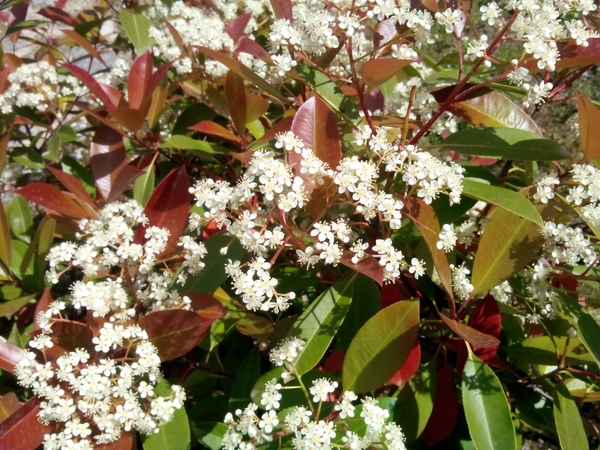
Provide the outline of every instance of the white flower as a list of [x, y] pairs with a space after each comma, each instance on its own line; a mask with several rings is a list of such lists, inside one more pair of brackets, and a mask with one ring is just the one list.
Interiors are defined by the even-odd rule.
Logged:
[[333, 382], [328, 379], [324, 378], [320, 378], [312, 382], [313, 386], [308, 390], [313, 397], [313, 402], [326, 401], [329, 394], [335, 392], [335, 390], [338, 386], [338, 382]]
[[341, 401], [334, 406], [334, 410], [339, 411], [339, 415], [341, 419], [345, 419], [348, 417], [354, 417], [354, 412], [355, 408], [352, 402], [358, 398], [354, 392], [350, 391], [345, 391]]
[[447, 253], [453, 250], [456, 244], [457, 238], [456, 234], [451, 224], [445, 224], [442, 226], [442, 230], [439, 234], [439, 240], [436, 245], [438, 249], [443, 250]]

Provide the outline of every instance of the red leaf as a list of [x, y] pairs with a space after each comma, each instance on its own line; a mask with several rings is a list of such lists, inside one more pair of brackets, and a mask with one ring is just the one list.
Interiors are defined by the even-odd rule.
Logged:
[[191, 299], [191, 307], [194, 312], [205, 318], [215, 320], [224, 316], [227, 311], [223, 304], [212, 295], [200, 293], [186, 293], [185, 295]]
[[[467, 325], [481, 332], [499, 339], [501, 330], [501, 317], [498, 305], [494, 297], [488, 294], [477, 306], [470, 315]], [[486, 363], [494, 357], [498, 347], [493, 347], [483, 348], [473, 344], [473, 349], [476, 355]]]
[[[166, 253], [176, 245], [180, 237], [188, 222], [188, 216], [191, 198], [189, 191], [189, 180], [184, 165], [178, 169], [170, 172], [158, 186], [150, 198], [145, 208], [144, 212], [149, 221], [148, 226], [155, 226], [168, 229], [170, 234], [164, 253]], [[136, 242], [143, 242], [145, 230], [145, 227], [140, 226], [136, 231]]]
[[381, 286], [383, 285], [383, 267], [379, 265], [378, 261], [376, 259], [369, 255], [361, 260], [356, 264], [352, 263], [351, 258], [352, 254], [348, 252], [342, 257], [341, 263], [346, 266], [372, 279], [376, 282]]
[[148, 86], [153, 73], [153, 63], [150, 50], [137, 58], [133, 63], [127, 80], [128, 86], [128, 95], [130, 107], [134, 109], [141, 109], [142, 105], [149, 100]]
[[97, 209], [94, 201], [84, 187], [80, 180], [71, 174], [65, 172], [61, 170], [49, 166], [46, 168], [54, 174], [54, 175], [65, 188], [83, 202], [84, 202], [94, 209]]
[[0, 342], [0, 368], [8, 372], [13, 373], [14, 371], [14, 366], [22, 359], [22, 355], [23, 351], [19, 348], [13, 345], [6, 342]]
[[394, 375], [391, 379], [390, 383], [401, 386], [408, 382], [416, 372], [419, 367], [421, 360], [421, 350], [418, 338], [417, 338], [406, 360], [402, 366]]
[[189, 129], [214, 136], [220, 137], [222, 138], [239, 144], [241, 142], [240, 138], [235, 135], [225, 128], [219, 125], [212, 121], [208, 120], [204, 120], [193, 126], [188, 128]]
[[396, 31], [395, 21], [391, 19], [385, 19], [377, 24], [373, 36], [374, 46], [376, 49], [389, 42], [397, 35], [397, 29]]
[[192, 311], [178, 310], [161, 311], [153, 312], [141, 318], [138, 324], [142, 328], [147, 332], [150, 340], [157, 348], [161, 361], [168, 361], [184, 355], [190, 351], [199, 344], [209, 330], [213, 320], [201, 316]]
[[264, 144], [270, 141], [275, 139], [277, 134], [286, 132], [291, 130], [292, 123], [294, 118], [293, 116], [284, 117], [276, 123], [259, 139], [255, 142], [257, 145]]
[[367, 87], [371, 89], [384, 83], [394, 76], [404, 67], [416, 61], [411, 60], [384, 59], [373, 59], [368, 61], [363, 65], [362, 72], [363, 81]]
[[87, 86], [91, 93], [99, 99], [110, 112], [117, 108], [122, 97], [121, 93], [111, 86], [106, 85], [95, 80], [93, 76], [85, 70], [73, 64], [65, 64], [64, 66], [76, 77], [84, 84]]
[[244, 82], [243, 78], [231, 70], [227, 73], [226, 80], [226, 95], [229, 112], [238, 134], [243, 135], [246, 129], [247, 117], [246, 94]]
[[292, 5], [290, 0], [270, 0], [271, 5], [273, 9], [276, 19], [286, 19], [292, 23], [293, 23]]
[[10, 415], [14, 414], [21, 406], [21, 404], [18, 399], [18, 398], [14, 392], [6, 392], [2, 397], [0, 401], [0, 423], [7, 419]]
[[246, 123], [250, 123], [258, 119], [262, 116], [268, 111], [269, 107], [269, 103], [266, 99], [261, 96], [252, 94], [246, 94]]
[[261, 46], [255, 41], [246, 36], [241, 36], [237, 43], [236, 52], [246, 53], [256, 57], [268, 63], [272, 63], [272, 59], [270, 54]]
[[72, 194], [60, 191], [58, 188], [46, 183], [37, 182], [25, 186], [15, 192], [30, 201], [58, 214], [75, 219], [93, 218], [97, 215], [90, 209], [85, 207], [83, 203], [79, 203], [76, 197]]
[[233, 41], [235, 43], [237, 43], [238, 39], [242, 36], [247, 25], [252, 15], [251, 13], [247, 13], [239, 16], [234, 19], [225, 26], [224, 31]]
[[404, 299], [404, 298], [398, 289], [392, 284], [387, 284], [382, 287], [380, 292], [381, 296], [381, 307], [382, 309], [387, 307]]
[[322, 370], [333, 375], [341, 371], [343, 367], [344, 355], [341, 349], [337, 349], [327, 358], [325, 362]]
[[557, 45], [560, 55], [560, 59], [556, 62], [556, 70], [561, 70], [566, 68], [570, 68], [596, 64], [600, 62], [600, 38], [592, 38], [587, 41], [588, 45], [585, 47], [578, 45], [574, 39], [558, 42]]
[[482, 348], [497, 348], [500, 342], [497, 338], [481, 332], [462, 323], [460, 323], [447, 317], [443, 314], [439, 313], [440, 318], [446, 323], [446, 325], [464, 340], [470, 343], [472, 346]]
[[74, 27], [79, 24], [79, 21], [68, 13], [57, 7], [48, 6], [42, 9], [37, 13], [49, 19], [54, 22], [61, 22], [67, 25]]
[[51, 296], [49, 288], [45, 288], [44, 292], [41, 297], [36, 306], [35, 313], [35, 330], [40, 330], [41, 328], [38, 321], [38, 315], [48, 310], [49, 305], [53, 300]]
[[131, 187], [133, 183], [137, 178], [145, 173], [144, 171], [134, 166], [135, 165], [128, 164], [123, 167], [118, 173], [116, 177], [113, 182], [110, 192], [107, 198], [107, 202], [110, 203], [117, 200], [124, 191]]
[[79, 46], [83, 48], [86, 51], [92, 56], [104, 64], [105, 63], [101, 56], [98, 52], [96, 48], [83, 36], [79, 34], [74, 30], [68, 29], [61, 29], [60, 31], [72, 40]]
[[123, 432], [118, 440], [108, 444], [97, 445], [93, 448], [100, 450], [131, 450], [133, 445], [133, 432]]
[[93, 350], [92, 341], [93, 336], [89, 327], [84, 323], [61, 319], [53, 321], [51, 338], [54, 345], [50, 348], [45, 350], [47, 355], [56, 359], [68, 352], [74, 351], [78, 348], [84, 349], [90, 352]]
[[90, 163], [98, 192], [103, 199], [107, 199], [111, 192], [114, 183], [119, 173], [126, 164], [126, 153], [122, 136], [113, 129], [107, 126], [102, 125], [97, 129], [92, 142], [90, 152]]
[[600, 109], [588, 98], [578, 93], [577, 99], [578, 109], [578, 119], [580, 130], [580, 134], [581, 144], [586, 158], [591, 159], [600, 158], [600, 127], [598, 127], [598, 123], [600, 123]]
[[432, 412], [425, 428], [420, 436], [420, 439], [431, 446], [448, 438], [454, 429], [458, 418], [459, 404], [452, 375], [449, 370], [446, 363], [440, 370], [437, 375], [435, 398]]
[[4, 449], [25, 450], [34, 450], [42, 443], [44, 436], [52, 431], [51, 427], [42, 425], [37, 418], [40, 407], [40, 398], [33, 397], [13, 414], [0, 424], [0, 448]]

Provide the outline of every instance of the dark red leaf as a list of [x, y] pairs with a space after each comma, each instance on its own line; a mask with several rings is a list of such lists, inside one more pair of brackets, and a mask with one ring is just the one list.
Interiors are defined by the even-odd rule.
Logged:
[[153, 63], [150, 50], [137, 58], [133, 63], [127, 80], [129, 104], [132, 109], [141, 109], [142, 105], [149, 100], [150, 93], [148, 91], [148, 86], [153, 73]]
[[[170, 235], [164, 253], [166, 253], [176, 245], [181, 235], [187, 224], [191, 197], [189, 191], [189, 180], [184, 165], [178, 169], [171, 171], [157, 187], [150, 198], [145, 208], [144, 212], [149, 221], [148, 226], [154, 226], [169, 229]], [[143, 242], [144, 238], [145, 228], [140, 226], [136, 231], [136, 242]]]
[[387, 307], [404, 299], [403, 295], [400, 292], [393, 284], [387, 284], [382, 287], [380, 292], [381, 298], [381, 307], [382, 309]]
[[[467, 325], [481, 332], [499, 339], [501, 330], [501, 315], [496, 300], [489, 293], [477, 306], [470, 315]], [[497, 347], [482, 348], [473, 344], [473, 349], [476, 355], [483, 361], [487, 363], [493, 359], [497, 351]]]
[[77, 219], [92, 218], [96, 217], [96, 213], [84, 204], [79, 202], [75, 196], [69, 193], [63, 192], [54, 186], [46, 183], [37, 182], [25, 186], [15, 192], [28, 200], [49, 210], [70, 218]]
[[79, 347], [91, 353], [93, 349], [92, 342], [93, 335], [89, 327], [84, 323], [61, 319], [53, 321], [51, 338], [54, 346], [46, 350], [46, 355], [56, 359], [68, 352], [74, 351]]
[[109, 196], [116, 178], [126, 164], [126, 152], [121, 134], [108, 126], [102, 125], [97, 129], [92, 142], [90, 152], [90, 163], [93, 175], [95, 180], [97, 191], [103, 199], [107, 199]]
[[189, 129], [214, 136], [220, 137], [227, 140], [237, 143], [241, 142], [240, 138], [235, 135], [225, 128], [212, 121], [208, 120], [204, 120], [193, 126], [189, 127]]
[[421, 360], [421, 349], [417, 338], [406, 360], [402, 366], [394, 375], [391, 379], [390, 383], [401, 386], [408, 382], [416, 372], [419, 367]]
[[225, 26], [224, 31], [233, 41], [235, 43], [237, 43], [238, 39], [242, 36], [247, 25], [252, 15], [251, 13], [247, 13], [239, 16], [234, 19]]
[[286, 132], [291, 130], [292, 123], [294, 118], [293, 116], [289, 116], [283, 118], [273, 125], [261, 138], [256, 141], [256, 144], [259, 145], [264, 144], [270, 141], [275, 139], [277, 134]]
[[123, 432], [118, 440], [109, 444], [97, 445], [94, 447], [98, 450], [131, 450], [133, 445], [133, 432]]
[[13, 414], [0, 424], [0, 449], [28, 450], [34, 450], [42, 443], [44, 436], [52, 431], [51, 427], [42, 425], [37, 418], [40, 407], [40, 398], [33, 397]]
[[588, 46], [584, 46], [578, 45], [574, 39], [558, 42], [557, 45], [560, 55], [560, 59], [556, 62], [556, 70], [561, 70], [567, 68], [579, 67], [596, 64], [600, 62], [600, 38], [587, 39]]
[[435, 398], [432, 412], [425, 428], [420, 436], [420, 439], [431, 446], [448, 438], [454, 429], [458, 417], [459, 403], [452, 375], [446, 363], [440, 370], [437, 375]]
[[343, 367], [344, 355], [341, 349], [337, 349], [327, 358], [325, 362], [322, 370], [333, 375], [341, 371]]
[[37, 13], [49, 19], [54, 22], [61, 22], [73, 27], [79, 24], [78, 20], [63, 10], [56, 7], [48, 6], [42, 9]]
[[96, 209], [94, 201], [86, 190], [81, 182], [78, 178], [73, 175], [47, 165], [47, 169], [51, 171], [54, 175], [65, 188], [83, 202], [87, 203], [91, 208]]
[[29, 6], [29, 2], [19, 2], [12, 7], [10, 11], [14, 18], [12, 22], [9, 25], [9, 27], [15, 26], [22, 22], [26, 20]]
[[372, 279], [376, 282], [381, 286], [383, 285], [383, 267], [379, 265], [378, 261], [370, 255], [367, 256], [361, 260], [356, 264], [352, 263], [351, 258], [352, 254], [348, 252], [342, 257], [341, 263], [346, 266], [358, 272], [363, 274]]
[[114, 181], [107, 199], [108, 204], [109, 203], [117, 200], [123, 192], [131, 187], [133, 183], [137, 178], [145, 173], [144, 170], [142, 170], [133, 165], [129, 164], [123, 167], [118, 173]]
[[168, 361], [184, 355], [198, 345], [209, 330], [213, 320], [201, 316], [192, 311], [178, 310], [161, 311], [153, 312], [141, 318], [139, 324], [148, 334], [150, 341], [157, 347], [161, 361]]
[[231, 70], [227, 73], [226, 82], [226, 95], [229, 112], [238, 134], [243, 135], [246, 129], [247, 117], [246, 92], [243, 78]]
[[481, 348], [497, 348], [500, 342], [497, 338], [481, 332], [464, 324], [451, 319], [440, 313], [439, 316], [448, 326], [452, 330], [463, 339], [473, 346]]
[[0, 342], [0, 368], [8, 372], [13, 373], [14, 371], [14, 367], [22, 358], [22, 350], [19, 348], [9, 343], [5, 342]]
[[185, 295], [191, 299], [191, 307], [194, 312], [205, 318], [215, 320], [224, 316], [227, 311], [223, 304], [212, 295], [200, 293], [186, 293]]
[[276, 19], [286, 19], [292, 23], [293, 23], [292, 5], [290, 0], [270, 0], [271, 5], [273, 9]]
[[259, 44], [255, 41], [246, 36], [241, 36], [239, 40], [235, 51], [237, 52], [246, 53], [256, 57], [268, 63], [272, 63], [272, 58], [270, 54]]
[[51, 296], [49, 288], [45, 288], [44, 292], [41, 297], [37, 303], [35, 311], [35, 330], [40, 330], [41, 328], [38, 321], [38, 315], [48, 310], [49, 305], [53, 300]]
[[84, 69], [72, 64], [65, 64], [64, 66], [85, 85], [87, 86], [91, 93], [99, 99], [110, 112], [117, 108], [122, 97], [120, 92], [110, 86], [100, 83], [94, 79], [94, 77]]

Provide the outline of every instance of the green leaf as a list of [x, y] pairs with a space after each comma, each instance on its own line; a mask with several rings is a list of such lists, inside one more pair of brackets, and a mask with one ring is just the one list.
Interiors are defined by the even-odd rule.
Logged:
[[140, 55], [150, 48], [155, 43], [153, 38], [149, 32], [152, 24], [151, 20], [142, 14], [137, 14], [128, 9], [121, 9], [120, 14], [121, 24], [127, 36], [134, 46], [138, 55]]
[[200, 422], [202, 423], [192, 425], [192, 430], [196, 438], [204, 445], [211, 450], [220, 450], [222, 447], [222, 440], [229, 427], [226, 424], [218, 422]]
[[530, 201], [524, 196], [518, 193], [504, 188], [493, 186], [471, 179], [465, 178], [463, 181], [463, 195], [492, 204], [511, 212], [518, 216], [529, 220], [543, 227], [543, 219]]
[[229, 398], [229, 405], [228, 410], [233, 411], [245, 408], [251, 401], [251, 392], [254, 385], [259, 379], [261, 374], [260, 365], [260, 353], [259, 346], [254, 346], [243, 361], [232, 386]]
[[0, 303], [0, 317], [4, 317], [9, 319], [20, 310], [25, 306], [31, 302], [35, 297], [34, 295], [30, 295], [25, 297], [14, 300], [8, 301], [9, 302]]
[[175, 148], [203, 152], [211, 155], [219, 153], [228, 153], [227, 149], [207, 141], [198, 140], [182, 135], [173, 135], [167, 139], [164, 143], [159, 146], [162, 148]]
[[[537, 336], [531, 338], [525, 339], [518, 344], [502, 347], [511, 358], [527, 364], [552, 365], [556, 365], [565, 349], [567, 338], [566, 336]], [[569, 339], [569, 346], [567, 350], [565, 361], [567, 365], [583, 365], [593, 363], [595, 359], [589, 353], [579, 338]]]
[[12, 244], [11, 243], [11, 231], [8, 220], [5, 210], [4, 206], [0, 201], [0, 259], [4, 263], [6, 267], [10, 267], [11, 263]]
[[13, 233], [16, 237], [24, 241], [30, 242], [30, 236], [33, 225], [33, 221], [29, 204], [25, 198], [21, 196], [15, 196], [13, 200], [6, 206], [6, 214]]
[[579, 410], [568, 389], [562, 382], [555, 385], [554, 406], [554, 415], [560, 443], [563, 450], [589, 450], [589, 446]]
[[469, 350], [469, 356], [465, 364], [462, 385], [462, 398], [469, 430], [476, 450], [516, 450], [516, 435], [507, 399], [500, 382], [493, 371]]
[[382, 310], [374, 316], [358, 331], [345, 356], [343, 368], [343, 385], [345, 389], [360, 393], [374, 390], [388, 381], [406, 360], [411, 350], [418, 331], [419, 317], [419, 301], [404, 300], [393, 304]]
[[512, 160], [520, 160], [545, 161], [565, 159], [570, 157], [566, 150], [560, 145], [537, 134], [512, 128], [496, 127], [498, 128], [468, 129], [453, 134], [441, 142], [430, 147], [446, 150], [452, 150], [469, 155]]
[[567, 316], [567, 318], [578, 334], [578, 336], [593, 357], [597, 365], [600, 367], [600, 326], [585, 309], [563, 292], [557, 291], [559, 295], [561, 308]]
[[[243, 252], [242, 247], [238, 239], [224, 232], [219, 232], [210, 237], [205, 243], [207, 254], [204, 260], [206, 265], [200, 274], [193, 276], [189, 276], [185, 284], [178, 289], [181, 293], [194, 292], [212, 294], [228, 277], [225, 271], [225, 266], [229, 260], [235, 261], [241, 259]], [[220, 252], [222, 248], [227, 248], [227, 252], [224, 256]]]
[[17, 162], [21, 165], [33, 169], [45, 169], [45, 164], [41, 155], [35, 150], [31, 148], [19, 147], [11, 150], [10, 155], [13, 160]]
[[155, 178], [154, 170], [154, 166], [155, 165], [151, 164], [145, 169], [145, 173], [136, 179], [134, 183], [133, 190], [133, 197], [137, 202], [143, 206], [146, 206], [154, 188]]
[[399, 396], [399, 400], [403, 402], [398, 421], [401, 426], [406, 438], [407, 442], [412, 442], [422, 433], [425, 428], [433, 410], [433, 405], [435, 397], [436, 385], [436, 362], [433, 360], [425, 364], [421, 365], [415, 374], [403, 388]]
[[354, 337], [362, 326], [381, 309], [381, 299], [379, 287], [375, 281], [363, 274], [359, 274], [354, 282], [352, 293], [352, 301], [350, 307], [342, 324], [337, 333], [337, 341], [343, 350], [347, 351]]
[[296, 359], [296, 369], [299, 375], [306, 373], [318, 364], [331, 343], [337, 331], [343, 322], [352, 301], [352, 293], [355, 277], [336, 284], [323, 293], [308, 307], [296, 321], [289, 333], [288, 337], [298, 337], [306, 342], [305, 348]]
[[[189, 450], [191, 438], [188, 417], [184, 407], [176, 410], [171, 421], [163, 425], [159, 426], [159, 433], [148, 435], [143, 437], [143, 446], [144, 450]], [[163, 379], [156, 385], [155, 389], [156, 395], [167, 396], [171, 395], [171, 387], [167, 381]]]

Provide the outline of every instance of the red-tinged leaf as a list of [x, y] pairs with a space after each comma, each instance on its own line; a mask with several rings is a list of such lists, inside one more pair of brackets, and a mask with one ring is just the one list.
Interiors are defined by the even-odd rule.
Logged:
[[343, 367], [344, 358], [344, 354], [341, 349], [337, 349], [327, 358], [323, 366], [322, 370], [333, 375], [341, 371]]
[[150, 96], [154, 92], [157, 87], [162, 84], [166, 77], [167, 77], [168, 71], [171, 67], [175, 61], [172, 61], [165, 64], [160, 67], [152, 74], [148, 83], [146, 87], [146, 91]]
[[577, 99], [578, 107], [578, 117], [581, 142], [585, 157], [589, 159], [600, 158], [600, 108], [593, 104], [590, 99], [578, 93]]
[[212, 121], [208, 120], [204, 120], [193, 126], [188, 129], [196, 131], [206, 134], [219, 137], [239, 144], [241, 142], [240, 138], [235, 135], [231, 132], [225, 128]]
[[381, 286], [383, 285], [383, 267], [379, 265], [378, 261], [376, 259], [369, 255], [364, 258], [355, 264], [351, 261], [352, 255], [349, 251], [343, 255], [341, 262], [342, 264], [372, 279], [376, 282]]
[[145, 116], [145, 112], [135, 109], [120, 106], [116, 109], [111, 112], [112, 117], [120, 124], [129, 130], [135, 133], [139, 131], [144, 124]]
[[109, 111], [112, 111], [117, 108], [122, 96], [119, 91], [109, 86], [103, 84], [96, 81], [92, 75], [82, 68], [72, 64], [65, 64], [64, 66], [88, 88], [92, 94], [100, 100]]
[[209, 294], [197, 293], [186, 293], [185, 295], [190, 298], [192, 311], [205, 318], [215, 320], [224, 316], [227, 311], [223, 304], [213, 296]]
[[397, 35], [397, 31], [395, 21], [391, 19], [386, 19], [381, 21], [376, 25], [375, 30], [373, 37], [374, 46], [376, 49], [389, 42]]
[[0, 424], [0, 448], [4, 449], [25, 450], [34, 450], [42, 443], [44, 436], [52, 431], [52, 427], [42, 425], [36, 417], [40, 409], [40, 399], [37, 397], [33, 397], [13, 414]]
[[94, 212], [86, 208], [83, 203], [78, 202], [76, 197], [69, 193], [63, 192], [51, 185], [45, 183], [37, 182], [25, 186], [15, 192], [28, 200], [45, 208], [51, 212], [55, 212], [64, 216], [75, 219], [93, 218], [96, 216]]
[[248, 124], [258, 119], [264, 115], [268, 111], [269, 107], [269, 103], [266, 99], [261, 96], [252, 94], [246, 94], [246, 123]]
[[273, 333], [275, 329], [274, 323], [269, 319], [259, 316], [251, 314], [247, 314], [236, 322], [235, 327], [241, 334], [253, 338], [254, 340], [263, 341], [267, 340]]
[[433, 409], [429, 419], [425, 428], [421, 434], [420, 439], [431, 446], [444, 440], [450, 436], [454, 429], [458, 418], [459, 406], [458, 396], [457, 396], [453, 378], [447, 364], [445, 364], [440, 370], [437, 375], [436, 390]]
[[123, 432], [118, 440], [108, 444], [99, 445], [95, 445], [94, 449], [101, 450], [131, 450], [133, 446], [133, 432]]
[[286, 132], [291, 130], [292, 125], [294, 117], [292, 116], [288, 116], [283, 118], [276, 123], [259, 139], [254, 144], [260, 145], [265, 144], [275, 139], [277, 134]]
[[47, 166], [47, 169], [52, 172], [52, 173], [66, 189], [78, 198], [78, 199], [87, 204], [93, 209], [97, 209], [94, 201], [86, 190], [81, 182], [78, 178], [73, 175], [58, 169], [54, 168], [50, 166]]
[[405, 362], [402, 366], [394, 375], [390, 380], [390, 383], [398, 386], [402, 386], [410, 380], [419, 368], [421, 360], [421, 349], [417, 338]]
[[151, 52], [150, 50], [137, 58], [133, 63], [127, 81], [129, 105], [132, 109], [141, 109], [142, 105], [148, 101], [151, 94], [148, 91], [148, 86], [153, 73], [153, 64]]
[[116, 178], [119, 173], [126, 164], [126, 153], [122, 136], [112, 128], [102, 125], [97, 130], [92, 141], [90, 153], [90, 163], [96, 186], [98, 192], [103, 199], [107, 199], [109, 196]]
[[579, 67], [596, 64], [600, 62], [600, 38], [587, 39], [587, 46], [578, 45], [574, 39], [559, 42], [556, 44], [560, 54], [560, 58], [556, 64], [556, 70], [560, 70], [568, 68]]
[[[501, 330], [501, 317], [498, 305], [494, 297], [488, 294], [477, 306], [470, 315], [467, 325], [481, 332], [499, 339]], [[476, 355], [483, 361], [487, 363], [495, 356], [498, 347], [481, 348], [477, 345], [473, 345], [473, 349]]]
[[75, 351], [78, 347], [89, 351], [93, 350], [92, 340], [93, 336], [89, 327], [84, 323], [61, 319], [53, 321], [51, 338], [54, 346], [46, 350], [46, 355], [56, 359], [68, 352]]
[[450, 307], [453, 307], [454, 299], [452, 284], [451, 272], [447, 257], [443, 250], [437, 249], [437, 244], [441, 230], [436, 214], [433, 208], [420, 199], [412, 197], [406, 201], [405, 210], [406, 214], [410, 217], [423, 237], [431, 255], [440, 280], [444, 289], [449, 296], [452, 303]]
[[213, 320], [201, 316], [192, 311], [180, 310], [168, 310], [153, 312], [141, 318], [137, 324], [147, 332], [150, 340], [157, 348], [161, 361], [168, 361], [184, 355], [190, 351], [199, 344], [209, 330]]
[[0, 401], [0, 423], [7, 419], [10, 415], [14, 414], [21, 406], [21, 404], [18, 399], [18, 398], [14, 392], [6, 392], [2, 397]]
[[459, 336], [473, 346], [481, 348], [497, 348], [501, 342], [496, 337], [483, 333], [469, 326], [451, 319], [439, 312], [439, 316], [446, 325]]
[[113, 183], [109, 194], [107, 198], [107, 202], [110, 203], [117, 200], [125, 190], [129, 189], [137, 178], [145, 173], [144, 171], [134, 166], [135, 165], [128, 164], [123, 167], [118, 173]]
[[368, 61], [363, 65], [362, 72], [363, 83], [369, 88], [372, 89], [386, 82], [399, 72], [402, 68], [416, 61], [411, 60], [384, 59], [373, 59]]
[[74, 30], [68, 29], [61, 29], [60, 31], [72, 40], [74, 41], [77, 46], [79, 46], [89, 53], [90, 55], [102, 63], [105, 64], [105, 63], [101, 56], [95, 47], [83, 36], [79, 34]]
[[23, 351], [19, 348], [9, 343], [5, 342], [0, 342], [0, 369], [4, 370], [13, 374], [14, 370], [14, 366], [17, 365], [22, 358], [22, 353]]
[[420, 0], [420, 2], [425, 8], [434, 13], [439, 12], [439, 6], [436, 0]]
[[251, 13], [247, 13], [238, 16], [226, 25], [223, 31], [236, 43], [240, 37], [244, 34], [244, 31], [252, 15]]
[[382, 287], [380, 292], [381, 298], [381, 307], [382, 309], [387, 307], [404, 299], [403, 295], [400, 292], [393, 284], [387, 284]]
[[272, 58], [270, 54], [259, 44], [255, 41], [246, 36], [242, 36], [239, 40], [237, 46], [235, 50], [238, 53], [246, 53], [256, 57], [262, 60], [267, 63], [272, 63]]
[[[191, 197], [189, 191], [189, 180], [184, 165], [178, 169], [171, 171], [158, 186], [150, 198], [145, 208], [144, 212], [148, 220], [148, 226], [155, 226], [169, 230], [170, 234], [164, 253], [175, 247], [181, 235], [187, 224]], [[139, 227], [136, 231], [136, 242], [143, 242], [145, 230], [145, 227]]]
[[292, 23], [293, 23], [292, 5], [290, 0], [270, 0], [271, 5], [273, 9], [276, 19], [285, 19]]
[[53, 300], [51, 296], [50, 290], [46, 287], [40, 299], [38, 300], [35, 311], [35, 318], [34, 322], [35, 326], [35, 330], [40, 330], [41, 328], [38, 319], [39, 314], [45, 312], [48, 308], [50, 304]]
[[74, 27], [79, 24], [79, 21], [68, 13], [57, 7], [49, 6], [41, 9], [38, 14], [49, 19], [53, 22], [60, 22], [70, 26]]
[[12, 251], [11, 234], [11, 230], [9, 222], [6, 214], [4, 205], [0, 201], [0, 259], [4, 263], [6, 267], [11, 267]]
[[10, 12], [14, 18], [9, 25], [9, 27], [15, 26], [22, 22], [26, 20], [29, 4], [29, 2], [18, 2], [11, 8]]
[[98, 121], [104, 126], [113, 129], [117, 133], [125, 137], [127, 134], [124, 130], [120, 129], [116, 124], [107, 119], [107, 118], [104, 114], [100, 113], [95, 109], [91, 107], [89, 103], [78, 101], [73, 101], [71, 104], [77, 107]]
[[227, 73], [226, 80], [226, 95], [229, 113], [239, 135], [243, 135], [245, 132], [247, 120], [247, 114], [246, 91], [243, 78], [231, 70]]

